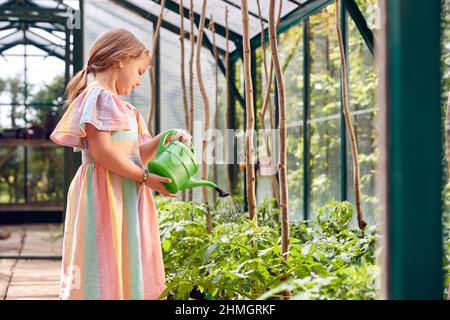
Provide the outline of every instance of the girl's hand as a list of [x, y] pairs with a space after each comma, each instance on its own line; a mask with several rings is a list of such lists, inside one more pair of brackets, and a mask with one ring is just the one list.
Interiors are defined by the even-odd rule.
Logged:
[[171, 136], [171, 140], [169, 141], [180, 141], [187, 146], [190, 146], [192, 141], [192, 136], [186, 131], [180, 128], [176, 134]]
[[171, 179], [154, 174], [150, 174], [147, 179], [145, 185], [158, 192], [164, 196], [171, 197], [176, 197], [176, 194], [174, 194], [170, 193], [162, 183], [170, 183]]

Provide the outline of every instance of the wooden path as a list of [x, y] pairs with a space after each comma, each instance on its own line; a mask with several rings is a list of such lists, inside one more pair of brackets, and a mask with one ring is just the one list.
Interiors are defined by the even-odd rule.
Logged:
[[60, 270], [61, 263], [60, 259], [62, 247], [61, 229], [61, 225], [41, 224], [34, 224], [30, 225], [11, 225], [1, 226], [13, 233], [8, 240], [0, 240], [0, 299], [7, 300], [13, 300], [58, 299]]

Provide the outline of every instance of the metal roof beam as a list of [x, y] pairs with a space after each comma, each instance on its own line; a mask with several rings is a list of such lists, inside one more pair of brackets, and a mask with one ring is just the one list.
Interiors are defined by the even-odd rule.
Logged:
[[64, 24], [70, 16], [66, 15], [56, 14], [59, 13], [66, 13], [66, 10], [61, 11], [61, 9], [47, 9], [36, 7], [25, 7], [1, 6], [0, 20], [9, 21], [25, 20], [30, 21], [58, 22]]
[[1, 47], [0, 48], [0, 56], [5, 51], [9, 49], [18, 45], [32, 45], [48, 53], [49, 55], [54, 56], [62, 60], [65, 60], [65, 56], [57, 53], [53, 48], [53, 50], [49, 48], [48, 47], [34, 42], [28, 39], [21, 39], [23, 40], [13, 42]]
[[68, 7], [64, 4], [65, 8], [59, 8], [59, 4], [56, 8], [51, 8], [40, 6], [36, 3], [31, 2], [27, 1], [13, 1], [15, 0], [2, 4], [4, 5], [0, 5], [0, 9], [7, 9], [16, 8], [28, 10], [43, 10], [55, 12], [66, 13]]
[[[221, 0], [224, 2], [240, 10], [241, 10], [241, 7], [238, 5], [228, 0]], [[252, 16], [259, 20], [260, 18], [258, 14], [253, 12], [249, 10], [248, 12], [250, 16]], [[264, 19], [266, 18], [261, 17], [262, 21], [267, 24], [268, 24], [268, 20]]]
[[373, 57], [374, 53], [374, 36], [372, 32], [368, 26], [367, 22], [359, 7], [354, 0], [348, 0], [342, 2], [346, 9], [349, 13], [355, 23], [355, 24], [364, 40]]
[[[179, 15], [179, 4], [171, 0], [165, 0], [165, 8]], [[225, 27], [221, 25], [214, 22], [216, 33], [220, 35], [225, 38], [226, 36], [226, 31]], [[229, 36], [230, 40], [235, 41], [241, 41], [242, 37], [241, 35], [229, 29]], [[194, 11], [194, 21], [198, 24], [201, 17], [198, 13]], [[185, 18], [189, 19], [189, 9], [183, 7], [183, 14]], [[207, 17], [205, 17], [205, 28], [208, 28], [210, 24], [210, 19]], [[160, 4], [160, 0], [150, 0], [155, 3]]]
[[[43, 26], [37, 26], [33, 24], [35, 23], [31, 23], [30, 27], [38, 29], [43, 30], [49, 33], [53, 36], [61, 40], [61, 41], [65, 41], [65, 38], [58, 35], [53, 32], [57, 31]], [[61, 32], [65, 32], [63, 31], [58, 31]]]
[[287, 0], [290, 2], [295, 4], [299, 6], [300, 6], [304, 5], [298, 1], [294, 0]]
[[[47, 43], [47, 45], [53, 45], [58, 47], [63, 48], [62, 46], [57, 43], [53, 42], [53, 41], [42, 36], [28, 29], [23, 31], [25, 31], [25, 36], [20, 36], [21, 38], [23, 37], [26, 39], [30, 39], [30, 38], [26, 36], [28, 35], [32, 37], [35, 37], [42, 41]], [[17, 32], [6, 35], [0, 38], [0, 41], [4, 41], [5, 39], [17, 37], [17, 35], [16, 37]]]
[[65, 26], [58, 23], [52, 23], [47, 26], [43, 25], [39, 25], [39, 26], [36, 24], [46, 24], [46, 22], [42, 22], [36, 21], [38, 22], [32, 22], [33, 26], [33, 27], [43, 29], [47, 31], [52, 31], [65, 32]]
[[[280, 34], [288, 30], [294, 26], [299, 24], [302, 20], [316, 13], [324, 8], [330, 4], [335, 2], [335, 0], [309, 0], [300, 6], [281, 18], [277, 33]], [[251, 38], [250, 43], [252, 49], [254, 49], [261, 46], [261, 33], [259, 33]], [[242, 44], [237, 44], [235, 50], [230, 54], [230, 58], [234, 61], [238, 59], [242, 54]], [[266, 28], [264, 32], [264, 37], [267, 44], [269, 35], [268, 34], [268, 28]]]
[[61, 40], [65, 39], [54, 32], [64, 32], [65, 30], [63, 25], [61, 28], [57, 27], [57, 24], [52, 23], [54, 24], [43, 25], [39, 25], [37, 24], [41, 22], [30, 21], [28, 22], [22, 21], [13, 21], [2, 27], [0, 27], [0, 31], [4, 31], [12, 29], [17, 29], [16, 32], [19, 31], [21, 23], [25, 22], [26, 23], [28, 24], [26, 29], [33, 28], [44, 30]]
[[6, 26], [0, 28], [0, 31], [3, 31], [11, 29], [19, 29], [19, 23], [17, 22], [12, 22], [7, 25], [4, 25]]
[[4, 7], [12, 5], [16, 3], [16, 0], [10, 0], [4, 3], [5, 4], [0, 5], [0, 9]]
[[[159, 17], [150, 12], [125, 0], [110, 0], [115, 3], [132, 11], [145, 19], [150, 21], [156, 24]], [[161, 25], [161, 27], [174, 33], [178, 35], [181, 33], [179, 27], [172, 24], [168, 22], [163, 19]], [[188, 40], [190, 39], [190, 33], [185, 30], [184, 38]], [[225, 54], [224, 49], [218, 48], [220, 54]], [[202, 43], [206, 48], [205, 39]], [[194, 35], [195, 39], [198, 38]]]
[[[58, 28], [52, 28], [56, 25], [55, 24], [43, 25], [38, 25], [36, 24], [40, 22], [30, 21], [13, 21], [15, 22], [10, 22], [7, 26], [1, 27], [0, 30], [1, 31], [12, 29], [20, 29], [20, 24], [25, 22], [27, 25], [26, 29], [33, 28], [44, 30], [51, 34], [52, 36], [56, 37], [61, 40], [65, 39], [54, 32], [64, 32], [65, 30], [63, 27], [62, 30]], [[20, 30], [15, 30], [18, 31]]]
[[[59, 7], [64, 7], [64, 10], [71, 7], [67, 5], [62, 1], [64, 0], [44, 0], [46, 1], [38, 0], [11, 0], [13, 1], [9, 1], [9, 3], [13, 2], [15, 6], [28, 7], [40, 8], [54, 10], [63, 10]], [[52, 7], [44, 6], [40, 5], [39, 2], [48, 4], [52, 1], [55, 6], [56, 7]]]
[[[31, 44], [47, 52], [54, 52], [57, 57], [64, 59], [65, 54], [59, 53], [55, 51], [57, 50], [61, 51], [65, 50], [63, 46], [59, 45], [44, 37], [30, 30], [25, 30], [23, 35], [17, 36], [17, 32], [4, 36], [0, 38], [0, 42], [4, 42], [4, 45], [0, 45], [0, 53], [15, 46], [20, 45], [24, 45]], [[54, 47], [54, 49], [49, 49], [49, 47]], [[36, 38], [40, 43], [36, 42]], [[22, 30], [19, 31], [22, 32]]]

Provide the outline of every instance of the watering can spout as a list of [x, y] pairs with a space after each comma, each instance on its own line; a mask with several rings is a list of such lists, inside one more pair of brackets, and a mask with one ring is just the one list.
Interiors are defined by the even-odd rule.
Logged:
[[223, 190], [214, 183], [210, 181], [206, 180], [199, 180], [192, 178], [189, 180], [188, 180], [186, 184], [182, 189], [197, 187], [201, 186], [205, 186], [213, 188], [218, 192], [220, 197], [226, 197], [230, 195], [231, 194]]
[[192, 178], [190, 178], [182, 188], [182, 189], [186, 189], [196, 187], [205, 186], [213, 188], [216, 188], [217, 186], [216, 184], [210, 181], [204, 180], [199, 180]]

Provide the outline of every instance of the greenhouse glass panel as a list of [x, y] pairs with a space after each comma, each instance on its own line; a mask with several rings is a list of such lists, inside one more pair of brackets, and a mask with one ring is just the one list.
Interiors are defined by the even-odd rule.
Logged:
[[[226, 126], [226, 110], [227, 106], [226, 87], [226, 81], [225, 77], [218, 67], [214, 67], [214, 75], [217, 71], [218, 79], [218, 105], [216, 117], [218, 117], [214, 120], [214, 124], [212, 127], [216, 128], [220, 133], [222, 138], [217, 138], [217, 143], [215, 151], [216, 159], [215, 166], [216, 170], [215, 179], [216, 184], [226, 190], [226, 176], [228, 168], [226, 164], [226, 146], [224, 141], [226, 132], [225, 130]], [[213, 195], [217, 195], [214, 192]]]
[[[241, 9], [231, 6], [224, 1], [220, 0], [209, 0], [207, 3], [207, 16], [208, 18], [212, 15], [215, 21], [222, 26], [225, 26], [225, 7], [228, 7], [229, 17], [228, 19], [229, 29], [234, 32], [238, 34], [242, 34], [242, 18]], [[260, 32], [260, 28], [259, 19], [255, 17], [250, 16], [249, 26], [250, 28], [250, 35], [252, 36]], [[201, 14], [202, 8], [202, 1], [194, 1], [194, 11], [199, 14]], [[184, 7], [187, 8], [189, 4], [188, 1], [184, 1]], [[179, 0], [173, 1], [179, 3]]]
[[[183, 107], [181, 83], [181, 55], [178, 35], [165, 29], [161, 29], [160, 54], [160, 61], [161, 123], [161, 131], [173, 128], [186, 128]], [[202, 57], [201, 62], [202, 76], [209, 101], [210, 113], [210, 118], [209, 120], [210, 128], [214, 128], [215, 74], [215, 66], [214, 57], [208, 49], [202, 47], [201, 52]], [[203, 127], [204, 116], [203, 101], [199, 87], [197, 77], [196, 52], [194, 52], [194, 116], [194, 131], [193, 140], [196, 145], [200, 145], [199, 135], [195, 135], [195, 132], [200, 133]], [[185, 39], [185, 71], [187, 95], [189, 95], [189, 69], [190, 43]], [[193, 188], [194, 200], [201, 200], [201, 188]], [[196, 177], [201, 179], [201, 165]], [[208, 165], [208, 172], [212, 171], [212, 165]], [[197, 159], [201, 160], [201, 153]], [[201, 149], [196, 148], [199, 153]]]
[[303, 97], [303, 31], [303, 23], [280, 35], [280, 46], [282, 65], [286, 91], [287, 123], [287, 135], [288, 139], [287, 148], [288, 152], [287, 159], [288, 168], [289, 210], [292, 220], [301, 220], [303, 216], [304, 173], [303, 166], [304, 153], [303, 146], [303, 136], [304, 132], [303, 123], [304, 110]]
[[[102, 32], [115, 28], [125, 28], [131, 32], [151, 50], [152, 45], [153, 25], [151, 22], [116, 4], [112, 1], [108, 0], [92, 1], [93, 0], [84, 2], [85, 10], [85, 17], [84, 58], [85, 64], [88, 59], [89, 50], [96, 39]], [[149, 100], [150, 84], [149, 77], [141, 77], [141, 85], [134, 90], [130, 95], [123, 98], [127, 101], [131, 103], [140, 111], [146, 120], [148, 116], [150, 99]]]
[[[296, 4], [288, 0], [284, 0], [282, 4], [282, 17], [289, 13], [293, 10], [297, 8]], [[268, 15], [269, 9], [269, 1], [260, 0], [260, 5], [262, 18], [266, 21], [270, 20], [269, 19]], [[257, 0], [253, 1], [249, 1], [248, 6], [249, 14], [258, 17], [258, 11]], [[232, 4], [240, 8], [241, 6], [241, 0], [225, 0], [223, 2]], [[275, 3], [275, 7], [278, 10], [280, 0], [276, 0]], [[299, 3], [303, 3], [307, 1], [304, 0], [300, 0]]]
[[[62, 1], [50, 0], [27, 0], [32, 4], [33, 4], [42, 8], [49, 9], [64, 9], [68, 6], [66, 4], [61, 2]], [[66, 2], [70, 3], [71, 1], [65, 1]], [[75, 2], [76, 1], [72, 1], [73, 2]]]
[[[263, 205], [266, 198], [275, 198], [275, 195], [272, 183], [272, 178], [276, 172], [276, 164], [269, 165], [269, 156], [266, 143], [267, 140], [272, 152], [272, 159], [274, 164], [278, 158], [276, 150], [278, 138], [278, 134], [270, 129], [276, 127], [275, 126], [276, 122], [274, 118], [275, 108], [275, 104], [273, 100], [269, 99], [264, 118], [264, 126], [266, 131], [262, 131], [262, 125], [260, 119], [260, 114], [267, 88], [266, 73], [265, 68], [269, 69], [270, 61], [270, 48], [266, 42], [266, 66], [264, 66], [263, 51], [261, 47], [255, 50], [256, 54], [256, 83], [253, 84], [253, 89], [256, 94], [256, 107], [255, 120], [257, 129], [256, 134], [257, 143], [255, 146], [259, 163], [259, 167], [256, 178], [256, 192], [258, 205]], [[270, 94], [273, 94], [274, 85], [272, 80], [272, 85]], [[272, 115], [273, 127], [271, 124], [270, 112]]]
[[64, 159], [64, 148], [28, 148], [28, 165], [27, 173], [28, 171], [27, 182], [28, 202], [33, 202], [60, 203], [64, 196], [63, 179], [56, 179], [64, 169], [63, 167]]
[[[377, 120], [378, 108], [376, 100], [376, 93], [378, 81], [374, 58], [367, 47], [353, 20], [349, 17], [348, 22], [349, 44], [349, 61], [350, 107], [358, 148], [358, 156], [360, 167], [360, 177], [361, 199], [362, 211], [366, 222], [372, 225], [376, 223], [377, 215], [378, 197], [375, 189], [376, 183], [376, 168], [378, 156], [377, 134]], [[347, 180], [348, 200], [354, 204], [355, 196], [353, 178], [353, 165], [350, 142], [349, 138], [347, 138]], [[374, 21], [374, 11], [370, 8], [376, 4], [376, 0], [365, 0], [358, 3], [362, 12], [366, 15], [368, 21]], [[356, 226], [356, 214], [352, 222]]]
[[[244, 111], [241, 105], [236, 101], [235, 108], [235, 126], [236, 138], [235, 142], [236, 146], [236, 153], [237, 165], [244, 161], [245, 157], [244, 147], [245, 141], [243, 131], [245, 127], [244, 116]], [[235, 190], [236, 198], [242, 203], [244, 202], [244, 197], [247, 197], [244, 194], [244, 182], [245, 176], [244, 171], [242, 166], [239, 166], [237, 173], [236, 182], [233, 188], [234, 192]], [[235, 66], [236, 87], [242, 96], [244, 91], [243, 86], [244, 88], [243, 71], [242, 73], [243, 65], [242, 60], [237, 60]]]
[[308, 132], [310, 151], [309, 167], [310, 173], [311, 211], [309, 215], [311, 219], [315, 219], [315, 211], [333, 198], [339, 201], [341, 194], [340, 151], [340, 67], [338, 42], [335, 27], [335, 5], [330, 5], [310, 18], [311, 42], [311, 99], [310, 118], [308, 122]]
[[[12, 204], [25, 203], [25, 197], [23, 192], [24, 188], [24, 153], [23, 148], [16, 148], [14, 152], [7, 162], [2, 168], [0, 179], [0, 204]], [[0, 157], [3, 158], [11, 151], [8, 148], [0, 148]]]
[[[161, 11], [159, 3], [154, 1], [146, 0], [130, 0], [127, 2], [133, 5], [150, 13], [156, 17], [159, 17]], [[181, 24], [181, 21], [178, 9], [176, 12], [169, 9], [167, 5], [169, 1], [166, 1], [166, 8], [163, 12], [164, 17], [164, 21], [175, 27], [179, 29]], [[226, 46], [226, 42], [225, 37], [219, 34], [216, 34], [216, 46], [222, 50], [225, 50]], [[207, 19], [212, 19], [217, 22], [219, 18], [216, 18], [216, 16], [225, 16], [225, 8], [221, 13], [217, 10], [213, 12], [207, 12]], [[183, 21], [185, 33], [190, 33], [190, 20], [184, 16]], [[208, 29], [209, 27], [207, 23], [204, 32], [208, 37], [210, 42], [212, 43], [212, 37], [211, 33]], [[183, 3], [186, 12], [190, 11], [189, 10], [189, 0], [185, 0]], [[197, 36], [198, 34], [198, 29], [195, 22], [196, 19], [194, 19], [194, 35]], [[230, 51], [234, 51], [235, 47], [233, 42], [230, 42]], [[194, 4], [194, 12], [197, 13], [195, 5], [196, 1]], [[201, 13], [201, 6], [198, 12], [199, 16]], [[172, 1], [176, 4], [179, 4], [179, 1]]]
[[[153, 1], [149, 0], [128, 0], [129, 3], [135, 5], [140, 8], [154, 15], [155, 17], [159, 17], [161, 10], [161, 6], [157, 3]], [[178, 12], [174, 12], [165, 8], [164, 13], [164, 21], [168, 22], [176, 27], [180, 27], [180, 18]], [[189, 19], [183, 17], [185, 31], [189, 31]]]

